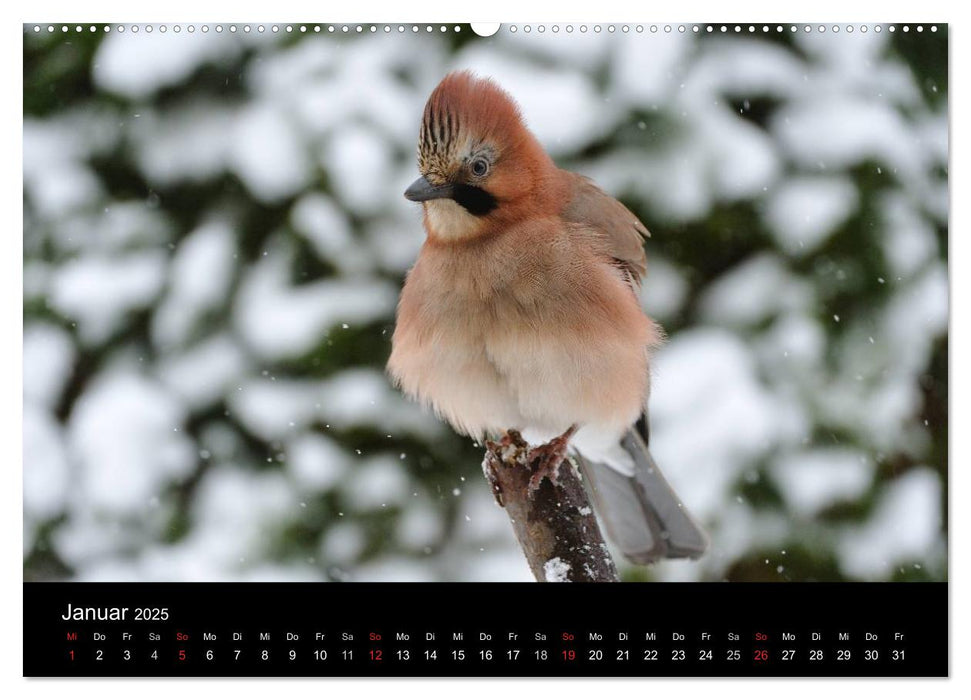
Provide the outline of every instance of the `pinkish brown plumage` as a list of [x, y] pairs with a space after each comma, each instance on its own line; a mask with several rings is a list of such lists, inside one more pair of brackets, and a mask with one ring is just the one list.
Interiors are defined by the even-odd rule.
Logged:
[[[402, 290], [388, 371], [405, 393], [432, 408], [459, 432], [479, 438], [518, 428], [530, 442], [546, 441], [577, 426], [570, 444], [590, 463], [607, 465], [624, 479], [636, 480], [639, 461], [622, 442], [645, 411], [649, 387], [649, 351], [660, 342], [661, 332], [640, 308], [637, 291], [647, 263], [643, 245], [647, 230], [628, 209], [585, 178], [557, 168], [528, 129], [511, 97], [493, 82], [464, 72], [449, 74], [428, 98], [418, 142], [421, 178], [409, 188], [405, 197], [422, 202], [427, 238]], [[635, 561], [653, 558], [666, 546], [655, 531], [650, 547], [631, 534], [623, 548]], [[663, 553], [678, 555], [669, 546]]]

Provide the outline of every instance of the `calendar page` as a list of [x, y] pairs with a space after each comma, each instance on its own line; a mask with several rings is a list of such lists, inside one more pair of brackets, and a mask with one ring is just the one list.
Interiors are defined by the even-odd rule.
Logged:
[[949, 85], [947, 24], [640, 23], [368, 24], [295, 23], [27, 24], [23, 26], [23, 475], [24, 676], [948, 676]]

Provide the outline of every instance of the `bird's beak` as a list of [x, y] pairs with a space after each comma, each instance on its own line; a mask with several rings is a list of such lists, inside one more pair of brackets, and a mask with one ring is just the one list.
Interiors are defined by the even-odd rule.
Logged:
[[405, 198], [411, 201], [418, 202], [452, 197], [454, 191], [453, 186], [448, 184], [436, 186], [431, 183], [424, 177], [420, 177], [408, 187], [404, 194]]

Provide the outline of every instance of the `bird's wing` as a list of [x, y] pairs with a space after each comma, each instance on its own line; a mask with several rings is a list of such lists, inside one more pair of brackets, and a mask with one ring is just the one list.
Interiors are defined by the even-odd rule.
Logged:
[[633, 286], [638, 285], [647, 271], [647, 261], [643, 243], [651, 235], [642, 222], [623, 204], [606, 193], [587, 178], [570, 172], [572, 194], [562, 212], [563, 218], [569, 222], [583, 225], [596, 231], [603, 236], [606, 246], [606, 252], [629, 274]]

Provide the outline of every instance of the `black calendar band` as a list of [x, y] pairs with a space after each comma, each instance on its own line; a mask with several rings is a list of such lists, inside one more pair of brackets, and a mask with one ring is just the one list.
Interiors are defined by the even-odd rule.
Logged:
[[29, 676], [336, 676], [629, 676], [633, 677], [732, 676], [761, 677], [948, 676], [948, 588], [946, 583], [663, 583], [540, 585], [532, 584], [24, 583], [24, 675]]

